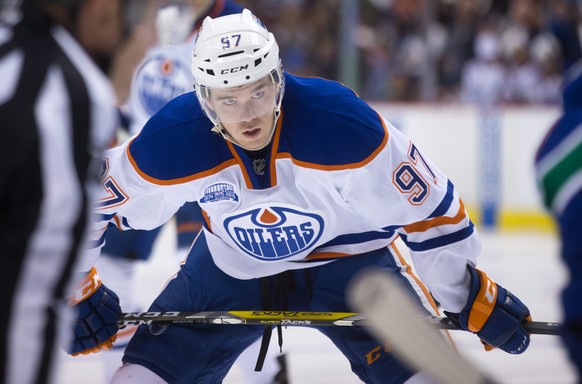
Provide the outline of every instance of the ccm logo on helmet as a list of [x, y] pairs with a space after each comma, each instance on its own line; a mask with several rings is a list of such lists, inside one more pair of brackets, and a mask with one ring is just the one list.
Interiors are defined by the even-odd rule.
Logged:
[[231, 73], [235, 73], [243, 71], [248, 69], [249, 65], [245, 65], [232, 68], [220, 70], [222, 71], [220, 73], [223, 75]]

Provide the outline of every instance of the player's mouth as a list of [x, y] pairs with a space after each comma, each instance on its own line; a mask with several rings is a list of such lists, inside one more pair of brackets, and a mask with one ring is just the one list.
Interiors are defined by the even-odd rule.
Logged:
[[261, 129], [259, 128], [253, 128], [255, 129], [251, 129], [243, 131], [242, 133], [245, 138], [250, 139], [256, 138], [260, 133]]

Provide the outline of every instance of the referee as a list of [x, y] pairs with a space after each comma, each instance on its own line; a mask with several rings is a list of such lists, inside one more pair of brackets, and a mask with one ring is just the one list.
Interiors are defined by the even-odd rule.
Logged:
[[100, 156], [112, 139], [117, 123], [114, 92], [104, 72], [111, 56], [122, 39], [124, 0], [23, 0], [13, 13], [0, 22], [0, 141], [3, 155], [0, 170], [0, 291], [2, 314], [0, 318], [0, 384], [56, 383], [58, 376], [57, 366], [60, 347], [68, 344], [72, 315], [67, 307], [67, 294], [77, 259], [82, 255], [88, 231], [88, 217], [98, 178]]

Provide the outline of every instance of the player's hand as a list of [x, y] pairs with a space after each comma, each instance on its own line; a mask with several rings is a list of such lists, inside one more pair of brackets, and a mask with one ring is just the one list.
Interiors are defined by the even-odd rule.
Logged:
[[485, 345], [486, 349], [489, 350], [488, 346], [497, 347], [511, 354], [521, 354], [529, 347], [530, 336], [523, 326], [523, 322], [531, 320], [529, 309], [515, 296], [489, 278], [484, 272], [469, 266], [469, 271], [471, 279], [469, 298], [466, 307], [459, 313], [444, 313], [461, 328], [477, 334]]
[[118, 296], [112, 291], [102, 284], [100, 279], [94, 267], [82, 281], [74, 291], [72, 295], [70, 304], [77, 310], [77, 319], [74, 325], [74, 338], [72, 347], [68, 352], [74, 356], [81, 354], [87, 354], [104, 350], [110, 349], [115, 340], [118, 329], [117, 321], [121, 310]]

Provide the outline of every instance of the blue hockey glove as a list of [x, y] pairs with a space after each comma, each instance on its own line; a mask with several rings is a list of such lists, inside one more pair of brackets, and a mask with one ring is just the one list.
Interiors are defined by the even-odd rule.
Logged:
[[111, 348], [116, 336], [118, 329], [117, 321], [121, 310], [118, 296], [112, 291], [102, 284], [100, 279], [94, 267], [74, 291], [72, 295], [70, 303], [77, 312], [77, 319], [74, 325], [74, 338], [72, 347], [68, 352], [74, 356], [81, 354], [88, 354], [102, 350], [107, 350]]
[[515, 296], [492, 280], [483, 272], [468, 265], [471, 278], [469, 298], [465, 307], [460, 313], [444, 312], [454, 323], [462, 329], [475, 333], [485, 345], [487, 351], [489, 346], [497, 347], [511, 354], [521, 354], [529, 347], [530, 336], [522, 325], [524, 321], [531, 321], [529, 309]]

